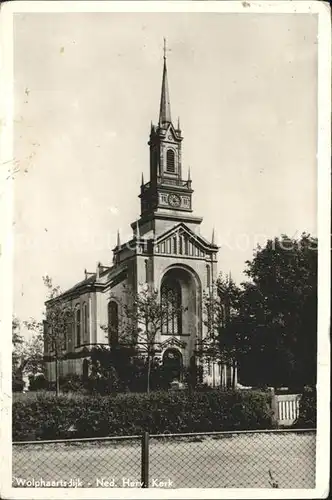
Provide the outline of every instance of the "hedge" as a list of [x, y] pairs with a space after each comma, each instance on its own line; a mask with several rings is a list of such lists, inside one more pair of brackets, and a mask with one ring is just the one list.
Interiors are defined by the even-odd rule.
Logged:
[[299, 403], [299, 415], [298, 419], [294, 423], [293, 427], [298, 428], [316, 428], [317, 420], [317, 406], [316, 389], [309, 387], [305, 387], [305, 389]]
[[205, 392], [155, 392], [148, 394], [120, 394], [116, 396], [101, 397], [60, 395], [37, 394], [35, 399], [23, 398], [13, 403], [13, 441], [57, 439], [71, 437], [96, 437], [118, 435], [137, 435], [146, 430], [152, 433], [200, 432], [228, 430], [263, 429], [272, 428], [272, 422], [269, 397], [267, 393], [251, 391], [215, 391]]

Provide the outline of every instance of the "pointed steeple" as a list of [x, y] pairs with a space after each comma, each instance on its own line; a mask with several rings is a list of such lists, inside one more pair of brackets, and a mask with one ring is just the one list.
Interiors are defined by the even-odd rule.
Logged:
[[142, 171], [141, 182], [142, 187], [144, 184], [144, 176]]
[[168, 84], [167, 72], [166, 55], [166, 40], [164, 37], [164, 57], [163, 55], [164, 61], [163, 73], [162, 84], [161, 95], [160, 108], [159, 121], [159, 125], [162, 125], [166, 123], [171, 123], [171, 115], [170, 102]]

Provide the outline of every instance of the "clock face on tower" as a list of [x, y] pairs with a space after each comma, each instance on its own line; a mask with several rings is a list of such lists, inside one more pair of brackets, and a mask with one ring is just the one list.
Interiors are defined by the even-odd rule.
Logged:
[[175, 207], [179, 207], [181, 204], [181, 198], [176, 194], [170, 194], [168, 197], [168, 202], [171, 206]]

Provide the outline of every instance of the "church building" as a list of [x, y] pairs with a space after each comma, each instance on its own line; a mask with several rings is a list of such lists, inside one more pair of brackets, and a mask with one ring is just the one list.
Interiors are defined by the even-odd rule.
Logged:
[[[166, 54], [164, 49], [163, 72], [158, 124], [151, 126], [148, 144], [150, 152], [150, 177], [147, 183], [142, 179], [139, 195], [141, 208], [140, 217], [131, 223], [133, 233], [130, 241], [122, 242], [118, 233], [117, 243], [113, 251], [112, 265], [98, 264], [95, 273], [85, 272], [85, 279], [63, 293], [56, 300], [69, 302], [74, 312], [74, 323], [68, 332], [60, 365], [60, 375], [88, 373], [89, 365], [89, 350], [96, 345], [109, 345], [110, 341], [103, 325], [107, 325], [112, 337], [111, 342], [121, 342], [121, 322], [123, 305], [127, 299], [124, 290], [131, 290], [134, 294], [139, 292], [141, 286], [148, 285], [159, 293], [161, 299], [170, 302], [170, 316], [158, 335], [155, 344], [156, 357], [160, 363], [178, 363], [178, 376], [181, 380], [182, 368], [187, 368], [207, 333], [203, 313], [203, 295], [211, 292], [213, 282], [217, 277], [217, 263], [218, 247], [213, 241], [209, 241], [200, 234], [201, 217], [194, 215], [193, 185], [190, 175], [184, 176], [182, 165], [182, 147], [183, 135], [179, 125], [172, 122], [168, 80]], [[205, 361], [203, 365], [203, 382], [213, 385], [228, 385], [232, 379], [232, 368]], [[49, 381], [55, 381], [55, 362], [51, 361], [52, 347], [45, 345], [46, 373]], [[181, 314], [173, 313], [172, 303], [182, 306]], [[46, 315], [52, 304], [53, 300], [46, 302]]]

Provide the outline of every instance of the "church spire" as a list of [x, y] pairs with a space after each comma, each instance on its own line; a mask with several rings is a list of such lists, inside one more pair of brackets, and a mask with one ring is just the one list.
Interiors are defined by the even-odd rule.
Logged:
[[170, 102], [168, 84], [167, 72], [166, 55], [167, 48], [166, 47], [166, 40], [164, 37], [164, 53], [163, 60], [164, 58], [163, 76], [162, 80], [161, 99], [160, 104], [159, 125], [167, 123], [171, 123], [171, 115]]

